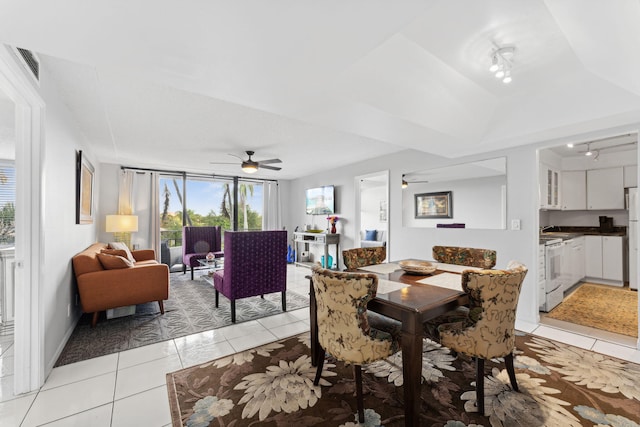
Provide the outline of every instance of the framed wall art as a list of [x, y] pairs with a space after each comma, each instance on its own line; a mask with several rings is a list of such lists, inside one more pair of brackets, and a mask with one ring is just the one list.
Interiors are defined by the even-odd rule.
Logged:
[[420, 219], [443, 218], [452, 218], [452, 191], [445, 191], [443, 192], [438, 192], [415, 194], [415, 218]]
[[76, 224], [91, 224], [94, 220], [93, 198], [94, 186], [94, 166], [86, 159], [81, 150], [76, 152]]

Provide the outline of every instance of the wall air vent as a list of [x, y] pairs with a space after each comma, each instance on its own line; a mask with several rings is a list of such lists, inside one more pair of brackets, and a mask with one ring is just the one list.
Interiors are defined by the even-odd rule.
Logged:
[[16, 47], [15, 50], [17, 54], [24, 66], [30, 71], [30, 75], [39, 83], [39, 78], [40, 62], [36, 54], [31, 51], [22, 48]]

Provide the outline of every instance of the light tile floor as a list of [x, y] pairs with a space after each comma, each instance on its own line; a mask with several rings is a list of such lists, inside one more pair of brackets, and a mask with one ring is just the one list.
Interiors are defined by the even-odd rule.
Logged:
[[[26, 395], [15, 396], [11, 393], [13, 378], [13, 350], [11, 338], [0, 337], [0, 425], [22, 427], [43, 425], [60, 427], [83, 426], [113, 427], [134, 426], [162, 427], [171, 425], [165, 379], [167, 373], [310, 330], [308, 309], [300, 309], [257, 320], [192, 335], [55, 368], [39, 391]], [[635, 348], [635, 340], [609, 334], [597, 334], [597, 330], [580, 329], [574, 325], [553, 323], [543, 317], [541, 325], [518, 322], [517, 326], [519, 330], [631, 361], [640, 364], [640, 351]], [[308, 269], [288, 266], [288, 289], [304, 294], [308, 293], [308, 282], [304, 276], [311, 273]]]

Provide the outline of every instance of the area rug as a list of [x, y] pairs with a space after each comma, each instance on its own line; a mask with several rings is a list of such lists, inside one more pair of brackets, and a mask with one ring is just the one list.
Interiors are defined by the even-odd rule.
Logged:
[[[515, 364], [519, 392], [512, 391], [502, 359], [485, 362], [485, 418], [476, 412], [475, 371], [473, 360], [461, 355], [456, 357], [447, 349], [427, 339], [423, 345], [423, 383], [421, 395], [421, 426], [465, 427], [470, 426], [541, 426], [640, 426], [640, 366], [560, 343], [528, 335], [517, 336]], [[314, 386], [315, 369], [310, 362], [310, 341], [308, 333], [172, 373], [167, 375], [167, 385], [173, 426], [223, 426], [228, 427], [251, 426], [356, 426], [356, 401], [352, 367], [329, 358], [325, 364], [319, 386]], [[363, 367], [365, 426], [404, 426], [402, 358], [399, 353], [386, 360]]]
[[627, 289], [595, 284], [585, 283], [568, 296], [563, 302], [546, 315], [547, 317], [629, 336], [638, 337], [638, 292]]
[[[57, 361], [55, 367], [83, 360], [130, 349], [225, 326], [231, 325], [230, 301], [220, 293], [219, 308], [215, 308], [215, 289], [203, 279], [190, 280], [190, 274], [172, 273], [170, 277], [170, 297], [164, 304], [166, 313], [161, 316], [157, 302], [137, 305], [135, 314], [119, 318], [107, 319], [103, 312], [95, 328], [91, 328], [91, 314], [83, 315]], [[281, 293], [266, 294], [262, 300], [259, 296], [236, 300], [236, 323], [240, 323], [282, 313]], [[287, 290], [287, 311], [308, 307], [309, 303], [308, 296]]]

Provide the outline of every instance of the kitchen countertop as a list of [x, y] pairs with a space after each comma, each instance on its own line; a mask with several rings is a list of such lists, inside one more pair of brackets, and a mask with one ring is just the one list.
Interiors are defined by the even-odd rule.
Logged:
[[562, 226], [558, 226], [546, 230], [540, 233], [540, 244], [552, 238], [559, 238], [563, 240], [568, 240], [575, 237], [589, 235], [612, 236], [627, 236], [627, 226], [615, 226], [612, 231], [602, 232], [599, 227], [584, 227]]

